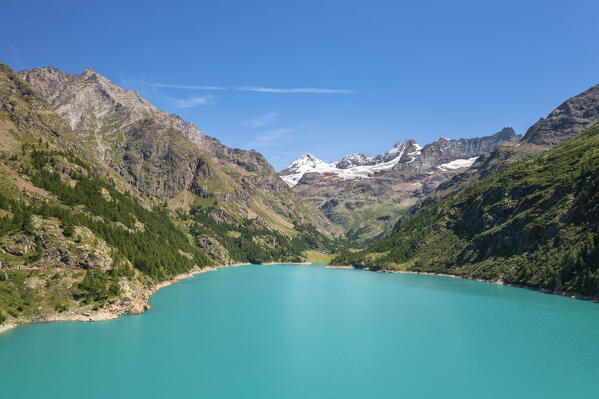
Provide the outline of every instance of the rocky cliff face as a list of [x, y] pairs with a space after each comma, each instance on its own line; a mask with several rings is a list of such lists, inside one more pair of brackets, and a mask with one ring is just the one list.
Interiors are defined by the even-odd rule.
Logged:
[[581, 94], [571, 98], [566, 101], [548, 115], [547, 118], [541, 118], [539, 121], [529, 128], [524, 137], [525, 142], [537, 145], [551, 147], [558, 145], [573, 138], [587, 129], [599, 119], [599, 85], [595, 85]]
[[144, 192], [169, 201], [183, 192], [190, 192], [200, 198], [213, 198], [228, 206], [228, 212], [245, 217], [258, 217], [266, 222], [288, 230], [294, 220], [325, 222], [316, 210], [301, 206], [297, 197], [291, 192], [264, 157], [259, 152], [228, 148], [217, 140], [205, 135], [194, 124], [184, 121], [177, 115], [167, 113], [156, 108], [135, 91], [121, 88], [89, 68], [79, 75], [64, 73], [53, 67], [41, 67], [28, 71], [21, 71], [20, 75], [38, 90], [57, 112], [65, 118], [79, 137], [104, 161], [129, 182]]
[[[82, 137], [102, 135], [144, 119], [152, 117], [162, 124], [184, 132], [187, 137], [198, 144], [211, 139], [204, 136], [200, 129], [191, 123], [184, 121], [176, 114], [169, 114], [156, 108], [135, 91], [121, 88], [116, 85], [90, 68], [87, 68], [80, 76], [62, 72], [54, 67], [49, 66], [19, 72], [21, 76], [41, 93], [55, 110], [68, 121], [73, 129]], [[107, 148], [100, 147], [102, 155]], [[100, 141], [101, 137], [94, 137]]]
[[478, 157], [491, 151], [501, 144], [512, 143], [522, 138], [511, 128], [506, 128], [492, 135], [478, 138], [451, 140], [443, 137], [422, 147], [414, 139], [397, 143], [388, 151], [375, 157], [357, 153], [347, 155], [341, 161], [327, 163], [310, 154], [301, 157], [280, 173], [281, 177], [303, 198], [321, 209], [330, 221], [340, 226], [345, 232], [347, 238], [359, 244], [370, 240], [390, 230], [395, 223], [402, 210], [415, 203], [433, 190], [441, 183], [471, 166]]

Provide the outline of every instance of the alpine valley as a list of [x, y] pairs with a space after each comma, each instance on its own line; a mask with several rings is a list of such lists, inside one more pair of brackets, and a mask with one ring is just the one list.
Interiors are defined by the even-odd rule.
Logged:
[[16, 72], [0, 63], [0, 331], [25, 323], [56, 320], [100, 320], [148, 310], [147, 300], [154, 291], [178, 278], [218, 266], [251, 263], [330, 261], [332, 265], [388, 271], [440, 273], [499, 282], [597, 299], [599, 292], [599, 124], [599, 84], [570, 99], [528, 129], [523, 137], [508, 127], [479, 138], [440, 139], [422, 145], [413, 140], [398, 142], [382, 155], [348, 154], [339, 161], [325, 162], [308, 152], [278, 173], [259, 152], [229, 148], [178, 116], [159, 110], [135, 91], [123, 89], [90, 68], [77, 76], [49, 66]]

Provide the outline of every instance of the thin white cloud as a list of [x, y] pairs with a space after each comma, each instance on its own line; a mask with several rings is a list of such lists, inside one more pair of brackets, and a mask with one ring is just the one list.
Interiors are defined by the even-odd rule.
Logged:
[[260, 149], [261, 148], [268, 147], [278, 144], [276, 143], [293, 131], [293, 129], [287, 128], [279, 128], [277, 129], [273, 129], [256, 136], [254, 140], [247, 145], [247, 147]]
[[192, 90], [227, 90], [244, 91], [266, 93], [299, 93], [322, 94], [350, 94], [357, 92], [353, 90], [343, 89], [313, 88], [275, 88], [269, 87], [247, 86], [226, 87], [224, 86], [180, 85], [176, 84], [148, 83], [148, 86], [152, 87], [163, 88], [185, 89]]
[[227, 90], [227, 88], [222, 86], [208, 86], [186, 85], [168, 84], [156, 83], [149, 83], [148, 85], [152, 87], [169, 88], [181, 89], [202, 90]]
[[265, 87], [243, 86], [235, 87], [234, 90], [245, 91], [257, 92], [268, 93], [302, 93], [325, 94], [347, 94], [356, 93], [352, 90], [340, 89], [310, 88], [271, 88]]
[[272, 112], [252, 119], [245, 122], [244, 124], [245, 126], [249, 126], [251, 128], [255, 128], [263, 126], [273, 122], [278, 116], [277, 112]]
[[184, 99], [176, 99], [172, 98], [170, 99], [176, 107], [183, 108], [189, 108], [201, 105], [213, 104], [213, 98], [209, 94], [205, 96], [192, 97]]

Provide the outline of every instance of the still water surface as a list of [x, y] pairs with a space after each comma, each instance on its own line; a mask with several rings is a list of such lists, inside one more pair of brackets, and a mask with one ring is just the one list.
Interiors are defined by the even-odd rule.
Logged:
[[151, 297], [151, 311], [102, 323], [53, 323], [30, 325], [0, 335], [0, 398], [97, 398], [116, 397], [177, 398], [421, 398], [425, 397], [466, 398], [546, 397], [597, 398], [599, 390], [599, 304], [514, 288], [438, 276], [385, 274], [354, 270], [327, 269], [316, 265], [240, 266], [209, 272], [168, 287]]

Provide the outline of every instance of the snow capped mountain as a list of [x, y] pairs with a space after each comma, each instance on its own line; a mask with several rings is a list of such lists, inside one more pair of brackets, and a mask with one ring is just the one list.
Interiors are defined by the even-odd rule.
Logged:
[[510, 128], [505, 128], [496, 134], [479, 138], [462, 139], [456, 140], [441, 137], [434, 142], [422, 147], [412, 139], [396, 143], [388, 152], [375, 156], [370, 156], [360, 153], [353, 153], [345, 156], [339, 161], [328, 163], [317, 158], [311, 154], [306, 154], [294, 161], [284, 170], [278, 173], [282, 179], [291, 187], [295, 186], [306, 173], [331, 174], [339, 177], [344, 180], [369, 178], [378, 173], [394, 171], [395, 178], [417, 176], [420, 172], [434, 173], [431, 171], [445, 172], [470, 167], [480, 155], [493, 150], [498, 145], [504, 142], [512, 142], [521, 138]]
[[329, 173], [335, 169], [333, 164], [327, 163], [317, 158], [311, 154], [309, 153], [303, 155], [288, 166], [289, 167], [280, 173], [281, 178], [291, 187], [297, 184], [303, 175], [310, 172], [325, 173]]
[[358, 153], [349, 154], [340, 161], [327, 163], [317, 158], [309, 153], [305, 154], [293, 162], [284, 170], [279, 173], [281, 177], [288, 185], [292, 187], [296, 185], [305, 173], [333, 174], [338, 176], [345, 180], [371, 177], [375, 173], [384, 171], [393, 168], [399, 161], [408, 163], [413, 161], [420, 153], [421, 147], [412, 139], [396, 144], [386, 153], [373, 157]]
[[348, 155], [347, 155], [337, 162], [337, 167], [344, 169], [354, 167], [352, 166], [370, 165], [375, 163], [374, 158], [360, 153], [353, 153]]

